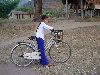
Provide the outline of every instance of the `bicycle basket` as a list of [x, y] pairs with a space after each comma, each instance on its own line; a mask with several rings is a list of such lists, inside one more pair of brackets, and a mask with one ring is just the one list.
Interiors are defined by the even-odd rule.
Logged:
[[64, 40], [63, 39], [63, 30], [54, 30], [55, 40], [60, 41]]

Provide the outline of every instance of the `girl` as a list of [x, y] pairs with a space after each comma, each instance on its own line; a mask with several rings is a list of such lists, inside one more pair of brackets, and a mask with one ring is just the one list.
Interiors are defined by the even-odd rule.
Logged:
[[38, 27], [37, 26], [36, 35], [36, 39], [38, 46], [38, 48], [41, 54], [40, 64], [42, 64], [42, 65], [50, 67], [52, 65], [50, 64], [49, 63], [49, 62], [47, 58], [46, 57], [44, 50], [45, 50], [44, 47], [44, 34], [45, 30], [53, 30], [53, 27], [51, 27], [45, 24], [49, 23], [48, 22], [48, 17], [45, 15], [43, 15], [41, 19], [42, 19], [42, 23], [41, 21]]

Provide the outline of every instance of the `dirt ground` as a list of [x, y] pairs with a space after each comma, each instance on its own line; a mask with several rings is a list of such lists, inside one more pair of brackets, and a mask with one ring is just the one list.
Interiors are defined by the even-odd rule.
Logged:
[[[13, 47], [14, 46], [16, 42], [21, 41], [25, 41], [29, 35], [35, 35], [35, 30], [38, 25], [38, 23], [29, 22], [23, 23], [25, 22], [18, 23], [20, 22], [14, 23], [10, 23], [4, 24], [0, 26], [0, 62], [0, 75], [100, 75], [100, 39], [100, 22], [74, 22], [74, 20], [57, 20], [49, 23], [47, 24], [54, 27], [54, 29], [57, 29], [64, 30], [64, 40], [62, 40], [66, 42], [71, 46], [72, 52], [72, 54], [70, 58], [67, 62], [63, 63], [64, 64], [54, 63], [48, 56], [49, 61], [54, 65], [52, 66], [48, 69], [44, 67], [37, 63], [39, 62], [38, 60], [33, 62], [30, 66], [26, 67], [18, 67], [14, 65], [11, 61], [10, 56], [10, 52]], [[46, 39], [51, 35], [46, 35]], [[48, 33], [50, 32], [46, 32], [46, 34]]]
[[[35, 35], [35, 31], [39, 23], [40, 22], [9, 22], [11, 23], [7, 22], [9, 23], [4, 23], [1, 25], [0, 26], [0, 37], [1, 35], [0, 40], [0, 47], [8, 45], [10, 43], [17, 42], [22, 40], [27, 39], [27, 37], [31, 35]], [[61, 30], [71, 29], [80, 27], [91, 26], [96, 25], [100, 25], [100, 22], [76, 22], [73, 20], [57, 20], [59, 21], [56, 20], [52, 21], [51, 21], [47, 24], [54, 27], [54, 29]], [[46, 33], [49, 33], [49, 31], [46, 31]]]

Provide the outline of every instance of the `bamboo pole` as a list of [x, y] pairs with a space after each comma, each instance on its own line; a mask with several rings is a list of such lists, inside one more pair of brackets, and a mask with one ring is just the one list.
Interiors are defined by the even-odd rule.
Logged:
[[68, 0], [66, 0], [66, 17], [68, 20]]
[[90, 10], [90, 18], [92, 18], [92, 17], [93, 13], [92, 15], [92, 10]]
[[83, 20], [83, 0], [81, 0], [81, 17]]

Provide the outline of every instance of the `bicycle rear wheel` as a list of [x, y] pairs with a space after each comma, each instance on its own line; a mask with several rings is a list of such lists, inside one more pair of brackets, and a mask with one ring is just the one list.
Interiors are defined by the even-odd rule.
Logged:
[[23, 55], [24, 55], [24, 52], [29, 53], [30, 53], [34, 51], [32, 47], [30, 46], [28, 45], [30, 44], [23, 42], [25, 43], [20, 43], [15, 46], [12, 50], [11, 54], [11, 58], [14, 64], [18, 66], [26, 66], [30, 65], [33, 61], [33, 59], [25, 59]]
[[58, 42], [52, 45], [50, 50], [49, 51], [50, 58], [55, 62], [58, 63], [64, 63], [65, 62], [70, 58], [71, 54], [71, 49], [69, 45], [67, 43], [63, 42]]

